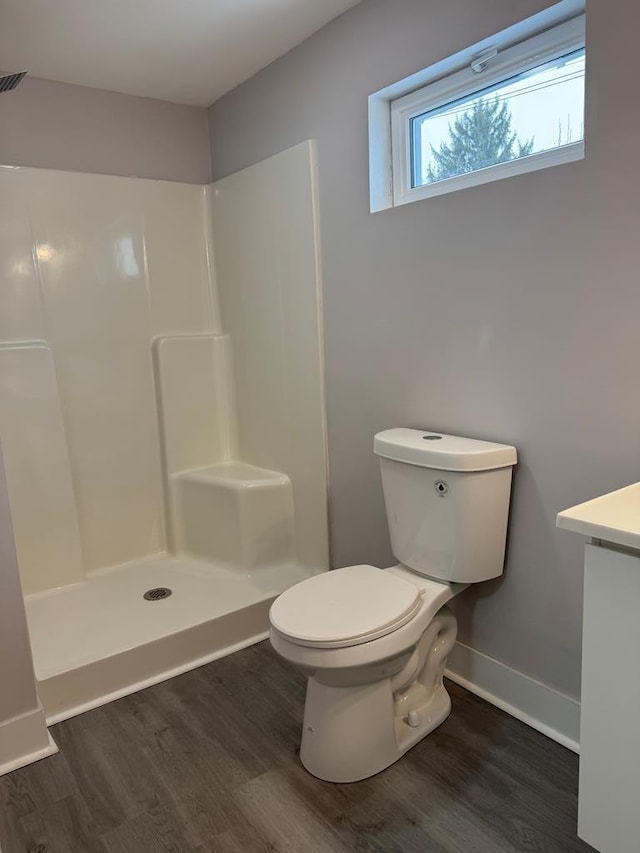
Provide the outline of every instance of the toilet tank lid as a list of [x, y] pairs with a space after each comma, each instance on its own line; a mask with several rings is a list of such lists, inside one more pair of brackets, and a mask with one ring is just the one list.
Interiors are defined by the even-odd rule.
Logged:
[[403, 428], [395, 428], [379, 432], [374, 439], [374, 451], [378, 456], [405, 463], [438, 470], [455, 471], [483, 471], [516, 465], [517, 453], [513, 446], [422, 430]]

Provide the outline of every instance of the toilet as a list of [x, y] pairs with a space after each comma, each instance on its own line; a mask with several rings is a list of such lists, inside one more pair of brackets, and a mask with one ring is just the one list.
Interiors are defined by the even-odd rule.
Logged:
[[292, 587], [275, 600], [270, 611], [270, 641], [276, 652], [308, 676], [300, 757], [308, 772], [330, 782], [351, 782], [367, 778], [388, 767], [445, 720], [452, 706], [442, 680], [447, 657], [456, 640], [456, 618], [445, 605], [466, 586], [500, 576], [503, 570], [512, 470], [518, 458], [513, 446], [399, 427], [378, 433], [374, 439], [374, 453], [379, 456], [384, 497], [393, 553], [399, 563], [387, 569], [360, 564], [319, 574]]

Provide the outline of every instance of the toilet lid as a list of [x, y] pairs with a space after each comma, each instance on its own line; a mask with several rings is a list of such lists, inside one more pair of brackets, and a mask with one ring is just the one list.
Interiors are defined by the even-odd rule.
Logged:
[[344, 647], [361, 643], [386, 635], [407, 623], [420, 608], [421, 598], [419, 589], [412, 584], [386, 571], [367, 565], [357, 565], [320, 574], [295, 585], [277, 598], [269, 611], [272, 627], [299, 645], [321, 647]]

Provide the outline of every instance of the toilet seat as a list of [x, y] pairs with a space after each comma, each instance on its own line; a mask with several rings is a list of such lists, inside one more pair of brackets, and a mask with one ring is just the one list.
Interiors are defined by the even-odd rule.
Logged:
[[420, 609], [423, 601], [420, 589], [415, 585], [389, 572], [367, 565], [357, 565], [320, 574], [296, 585], [279, 596], [271, 607], [270, 618], [273, 628], [295, 645], [317, 648], [342, 648], [358, 645], [387, 635], [408, 623]]

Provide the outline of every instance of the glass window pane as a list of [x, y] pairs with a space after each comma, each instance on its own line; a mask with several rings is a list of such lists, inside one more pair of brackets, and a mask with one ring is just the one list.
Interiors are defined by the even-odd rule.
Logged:
[[461, 99], [420, 115], [411, 120], [412, 187], [417, 187], [580, 141], [584, 139], [584, 86], [585, 52], [583, 48]]

